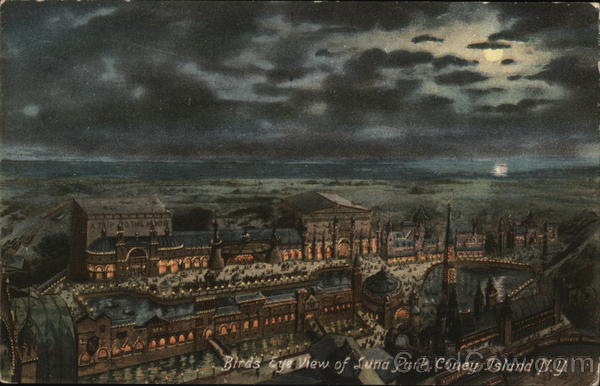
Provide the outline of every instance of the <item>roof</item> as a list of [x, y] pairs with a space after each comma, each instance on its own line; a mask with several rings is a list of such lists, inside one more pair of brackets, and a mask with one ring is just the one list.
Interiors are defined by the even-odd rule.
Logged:
[[224, 315], [235, 314], [240, 312], [240, 308], [239, 305], [235, 304], [233, 305], [232, 305], [221, 307], [216, 310], [215, 316], [220, 316]]
[[305, 213], [309, 213], [323, 209], [332, 208], [340, 206], [355, 209], [362, 211], [369, 211], [369, 209], [363, 206], [354, 203], [349, 200], [338, 195], [337, 194], [312, 191], [297, 194], [284, 200], [301, 212]]
[[66, 303], [57, 295], [43, 295], [38, 298], [28, 297], [14, 298], [13, 303], [16, 320], [16, 329], [20, 331], [27, 317], [27, 310], [30, 309], [33, 332], [36, 344], [36, 352], [38, 357], [37, 376], [37, 383], [74, 383], [76, 379], [76, 353], [74, 328], [72, 316]]
[[[241, 229], [226, 229], [218, 231], [219, 239], [225, 242], [238, 242], [242, 241], [242, 235], [246, 231], [250, 236], [250, 240], [270, 243], [272, 235], [272, 229], [266, 228], [261, 229], [251, 229], [247, 230]], [[176, 232], [177, 238], [182, 241], [187, 248], [193, 248], [210, 246], [213, 235], [213, 231], [189, 231], [187, 232]], [[301, 244], [301, 236], [297, 230], [293, 228], [277, 228], [276, 231], [282, 245], [297, 244]]]
[[308, 351], [313, 360], [322, 361], [328, 360], [332, 356], [341, 348], [346, 344], [354, 351], [361, 353], [360, 347], [354, 339], [343, 335], [333, 334], [329, 334], [310, 346]]
[[367, 278], [364, 283], [364, 288], [374, 295], [378, 296], [383, 297], [397, 293], [400, 289], [401, 285], [399, 280], [390, 274], [382, 268], [379, 272]]
[[426, 211], [424, 207], [421, 205], [415, 213], [413, 217], [413, 221], [416, 222], [422, 222], [430, 220], [430, 216], [429, 215]]
[[157, 195], [150, 195], [148, 196], [120, 197], [85, 197], [75, 198], [74, 200], [88, 215], [97, 214], [125, 214], [142, 213], [146, 214], [153, 213], [169, 213]]
[[552, 308], [554, 304], [554, 300], [549, 294], [538, 294], [513, 300], [510, 303], [512, 314], [512, 320], [520, 320], [541, 312]]
[[[395, 370], [394, 363], [394, 358], [381, 347], [372, 347], [365, 350], [364, 355], [367, 361], [373, 363], [373, 367], [377, 366], [378, 368], [375, 369], [375, 371], [380, 378], [386, 385], [396, 378], [397, 374]], [[382, 366], [383, 363], [389, 363], [386, 369], [381, 368]], [[382, 365], [378, 367], [377, 363]]]
[[8, 271], [15, 270], [19, 270], [23, 269], [25, 259], [24, 255], [18, 255], [6, 252], [3, 251], [2, 256], [2, 260], [0, 264], [4, 269]]
[[[116, 237], [112, 236], [106, 236], [97, 239], [90, 244], [87, 249], [91, 252], [111, 252], [115, 250]], [[172, 236], [157, 236], [157, 241], [160, 248], [173, 248], [182, 246], [182, 243], [176, 238]], [[135, 236], [128, 236], [123, 238], [127, 246], [133, 246], [137, 245], [144, 246], [148, 245], [150, 240], [150, 236], [140, 236], [136, 238]]]
[[242, 302], [254, 301], [258, 300], [265, 299], [265, 297], [262, 293], [258, 292], [254, 293], [252, 293], [239, 295], [235, 296], [235, 300], [238, 304]]
[[316, 285], [324, 288], [337, 287], [351, 284], [351, 276], [350, 272], [343, 270], [336, 271], [324, 272], [320, 273], [316, 281]]
[[126, 295], [118, 295], [110, 297], [91, 297], [85, 298], [89, 306], [93, 309], [91, 317], [96, 318], [105, 313], [111, 320], [111, 325], [119, 325], [133, 323], [139, 326], [143, 325], [151, 319], [156, 317], [167, 320], [179, 319], [194, 314], [194, 302], [171, 305], [164, 305], [156, 303], [147, 298], [137, 297]]
[[496, 315], [494, 310], [490, 310], [479, 314], [467, 314], [462, 316], [461, 321], [461, 326], [463, 334], [465, 335], [486, 330], [488, 329], [497, 327], [497, 322]]

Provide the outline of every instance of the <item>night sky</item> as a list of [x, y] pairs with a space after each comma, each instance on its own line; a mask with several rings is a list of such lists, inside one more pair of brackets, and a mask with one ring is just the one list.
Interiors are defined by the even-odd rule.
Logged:
[[587, 157], [600, 155], [597, 106], [598, 86], [598, 10], [590, 4], [434, 3], [340, 3], [120, 2], [66, 3], [9, 1], [1, 7], [2, 49], [2, 145], [4, 158], [44, 158], [60, 156], [171, 159], [252, 157], [269, 158], [397, 158], [546, 156]]

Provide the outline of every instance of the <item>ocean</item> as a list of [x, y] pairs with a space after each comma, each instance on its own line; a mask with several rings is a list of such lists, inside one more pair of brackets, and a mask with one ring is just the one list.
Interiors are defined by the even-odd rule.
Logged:
[[[115, 161], [47, 160], [0, 160], [0, 172], [3, 177], [82, 178], [146, 179], [151, 180], [238, 178], [261, 179], [273, 178], [330, 179], [383, 180], [396, 180], [406, 178], [548, 178], [597, 177], [600, 171], [599, 160], [587, 158], [513, 158], [502, 160], [466, 160], [444, 159], [408, 160], [314, 160], [227, 160], [169, 161]], [[494, 175], [494, 167], [499, 164], [506, 165], [507, 171], [505, 176]]]

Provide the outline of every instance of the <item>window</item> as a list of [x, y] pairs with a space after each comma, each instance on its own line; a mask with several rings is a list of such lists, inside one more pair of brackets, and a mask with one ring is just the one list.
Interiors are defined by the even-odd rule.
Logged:
[[104, 348], [100, 348], [98, 352], [98, 359], [101, 360], [107, 359], [109, 355], [108, 352], [108, 350]]
[[244, 330], [245, 329], [249, 329], [250, 327], [250, 323], [249, 321], [245, 321], [243, 325]]
[[176, 343], [176, 339], [175, 336], [170, 336], [169, 340], [169, 344], [172, 345]]
[[185, 341], [186, 340], [184, 335], [182, 334], [180, 334], [178, 338], [178, 342], [180, 343], [184, 343]]
[[227, 328], [226, 326], [221, 326], [220, 330], [219, 331], [220, 335], [226, 335], [228, 333]]
[[160, 338], [159, 342], [159, 346], [162, 347], [164, 347], [166, 343], [166, 342], [165, 338]]
[[194, 333], [191, 331], [189, 332], [187, 337], [188, 341], [190, 341], [194, 339]]
[[154, 339], [150, 341], [149, 345], [149, 349], [155, 349], [157, 345], [156, 339], [155, 341]]
[[258, 319], [255, 319], [253, 322], [253, 328], [257, 328], [259, 327], [259, 323]]

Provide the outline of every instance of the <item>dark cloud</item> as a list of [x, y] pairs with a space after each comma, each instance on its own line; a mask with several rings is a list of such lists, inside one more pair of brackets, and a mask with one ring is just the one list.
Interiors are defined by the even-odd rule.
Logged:
[[501, 64], [504, 65], [509, 65], [514, 64], [517, 62], [513, 59], [512, 59], [508, 58], [510, 59], [505, 59], [501, 61]]
[[453, 99], [435, 95], [428, 95], [420, 99], [420, 103], [425, 106], [438, 107], [446, 105], [449, 105], [454, 103]]
[[556, 83], [565, 85], [576, 88], [591, 88], [596, 89], [598, 80], [598, 69], [594, 66], [586, 66], [581, 64], [579, 59], [572, 55], [552, 59], [541, 72], [530, 76], [526, 76], [526, 79], [533, 80], [542, 80], [550, 84]]
[[[121, 156], [148, 155], [152, 157], [243, 156], [309, 157], [314, 156], [377, 157], [402, 156], [464, 155], [476, 152], [513, 153], [532, 149], [521, 144], [545, 138], [554, 143], [568, 143], [570, 153], [578, 143], [589, 143], [597, 134], [597, 74], [595, 59], [585, 45], [598, 34], [590, 33], [579, 7], [561, 7], [563, 20], [552, 21], [557, 27], [523, 29], [519, 24], [534, 19], [537, 11], [549, 26], [545, 12], [530, 6], [434, 3], [372, 3], [190, 2], [164, 3], [98, 1], [92, 2], [8, 2], [3, 5], [1, 17], [3, 57], [1, 124], [3, 143], [37, 146], [57, 152]], [[458, 52], [437, 57], [441, 45], [433, 45], [432, 52], [405, 50], [413, 27], [432, 32], [434, 27], [456, 28], [473, 14], [482, 19], [495, 16], [499, 7], [500, 22], [513, 37], [527, 39], [531, 53], [543, 47], [552, 58], [543, 69], [507, 77], [501, 66], [493, 66], [485, 73], [465, 70], [478, 64], [464, 46]], [[403, 135], [393, 139], [364, 136], [371, 128], [403, 126]], [[380, 30], [397, 32], [401, 49], [388, 52], [376, 47], [387, 47], [387, 43], [376, 40]], [[497, 37], [469, 48], [509, 48]], [[480, 107], [482, 96], [501, 95], [503, 104]], [[426, 41], [441, 42], [442, 38], [426, 34], [412, 37], [413, 44]], [[516, 79], [528, 79], [531, 89], [503, 86]], [[551, 102], [539, 96], [562, 94], [566, 97]], [[553, 45], [569, 48], [569, 57], [549, 47]], [[556, 148], [540, 144], [539, 152], [559, 152]], [[431, 79], [437, 83], [436, 96], [428, 90]], [[524, 56], [518, 62], [529, 65], [533, 56]], [[577, 36], [585, 43], [567, 44]], [[496, 87], [484, 88], [486, 78]], [[470, 98], [454, 96], [459, 90]]]
[[400, 5], [379, 3], [374, 7], [374, 3], [362, 2], [353, 2], [345, 3], [342, 11], [339, 3], [329, 2], [310, 3], [294, 2], [286, 2], [284, 3], [275, 3], [279, 12], [292, 22], [297, 23], [308, 22], [318, 24], [343, 28], [345, 33], [353, 31], [364, 31], [378, 27], [386, 31], [401, 29], [409, 25], [415, 17], [422, 16], [433, 19], [438, 16], [445, 14], [448, 10], [450, 4], [441, 2], [431, 2], [409, 3]]
[[256, 94], [275, 97], [289, 94], [291, 90], [275, 86], [269, 83], [258, 83], [253, 85], [253, 90]]
[[468, 45], [467, 44], [467, 48], [472, 49], [498, 49], [511, 48], [511, 45], [503, 43], [489, 42], [481, 42], [479, 43], [472, 43]]
[[437, 69], [442, 69], [448, 66], [457, 66], [461, 67], [468, 66], [473, 66], [479, 63], [477, 60], [469, 60], [452, 55], [446, 55], [441, 57], [435, 58], [433, 61], [433, 66]]
[[418, 35], [411, 39], [411, 41], [415, 44], [428, 41], [433, 42], [443, 42], [444, 40], [443, 38], [439, 38], [428, 34], [424, 34], [422, 35]]
[[461, 90], [463, 91], [469, 95], [470, 97], [477, 98], [481, 97], [494, 93], [504, 92], [505, 90], [504, 88], [492, 87], [491, 88], [477, 89], [469, 88], [471, 89], [465, 89]]
[[515, 104], [506, 103], [496, 106], [484, 105], [479, 107], [478, 110], [482, 112], [489, 113], [524, 113], [529, 111], [539, 106], [545, 105], [553, 102], [552, 100], [542, 99], [524, 99]]
[[510, 27], [489, 36], [489, 40], [503, 40], [527, 42], [535, 35], [542, 38], [544, 44], [550, 47], [567, 48], [575, 46], [586, 47], [593, 47], [597, 46], [598, 22], [598, 10], [588, 3], [555, 3], [551, 4], [529, 3], [518, 4], [514, 3], [497, 3], [490, 5], [499, 9], [501, 20], [511, 23]]
[[331, 57], [336, 56], [327, 49], [320, 49], [315, 52], [315, 56], [318, 57]]
[[488, 79], [488, 77], [477, 72], [465, 70], [463, 71], [456, 71], [449, 73], [436, 76], [435, 79], [436, 83], [446, 85], [465, 85], [478, 82], [484, 81]]
[[365, 51], [347, 61], [344, 66], [346, 74], [354, 80], [364, 82], [368, 82], [379, 78], [379, 69], [384, 68], [394, 68], [413, 67], [419, 64], [429, 63], [434, 59], [431, 53], [423, 51], [413, 52], [402, 50], [391, 51], [389, 54], [378, 48], [374, 48]]

